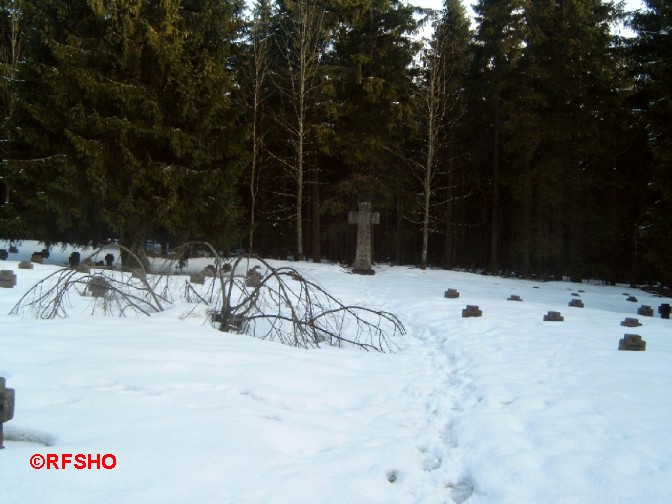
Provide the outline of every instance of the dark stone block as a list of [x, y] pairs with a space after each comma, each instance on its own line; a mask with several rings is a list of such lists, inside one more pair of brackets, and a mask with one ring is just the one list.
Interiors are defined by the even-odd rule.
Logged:
[[0, 249], [0, 260], [7, 260], [8, 258], [8, 251], [5, 249]]
[[43, 256], [40, 252], [36, 252], [32, 254], [31, 258], [31, 262], [42, 264], [43, 262], [44, 257]]
[[560, 312], [550, 311], [543, 317], [544, 322], [545, 321], [560, 321], [560, 322], [564, 321], [564, 317], [563, 316], [562, 317]]
[[629, 327], [638, 327], [642, 325], [637, 318], [626, 318], [622, 321], [620, 325], [622, 326]]
[[522, 302], [522, 300], [520, 296], [518, 295], [513, 295], [513, 294], [506, 300], [513, 301], [517, 301]]
[[110, 286], [108, 281], [104, 277], [100, 276], [95, 276], [89, 280], [88, 285], [89, 291], [93, 297], [104, 297], [108, 291]]
[[13, 288], [17, 283], [17, 278], [15, 273], [11, 270], [0, 270], [0, 288]]
[[637, 310], [637, 314], [643, 316], [653, 317], [654, 315], [653, 308], [647, 305], [643, 305]]
[[445, 291], [444, 296], [445, 298], [454, 299], [459, 298], [460, 294], [456, 289], [449, 289]]
[[462, 310], [462, 317], [464, 318], [475, 317], [480, 317], [482, 316], [482, 312], [477, 305], [467, 305], [465, 309]]
[[79, 252], [72, 252], [70, 256], [69, 257], [69, 264], [71, 268], [75, 268], [79, 266], [81, 260], [81, 256]]
[[584, 303], [581, 300], [577, 299], [572, 299], [568, 305], [568, 306], [573, 307], [583, 308], [584, 307]]
[[618, 349], [622, 351], [646, 351], [646, 341], [642, 340], [641, 336], [632, 334], [625, 334], [623, 339], [619, 340], [619, 345]]
[[658, 311], [658, 312], [661, 316], [661, 318], [665, 319], [669, 319], [672, 311], [672, 306], [671, 308], [670, 304], [664, 303], [659, 306]]

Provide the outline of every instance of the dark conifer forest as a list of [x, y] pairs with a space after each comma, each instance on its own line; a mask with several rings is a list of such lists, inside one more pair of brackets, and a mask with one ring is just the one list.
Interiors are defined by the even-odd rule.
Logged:
[[[192, 240], [205, 240], [222, 250], [242, 249], [268, 257], [350, 262], [354, 259], [356, 230], [347, 217], [360, 201], [370, 201], [381, 222], [373, 228], [375, 261], [428, 267], [463, 268], [544, 278], [596, 278], [616, 282], [672, 282], [672, 4], [667, 0], [646, 0], [644, 11], [625, 13], [617, 2], [594, 0], [478, 0], [473, 23], [460, 0], [446, 0], [441, 11], [424, 10], [396, 0], [258, 0], [251, 6], [237, 0], [0, 0], [0, 238], [79, 244], [117, 239], [131, 249], [143, 249], [148, 239], [171, 247]], [[615, 27], [628, 26], [626, 38]]]

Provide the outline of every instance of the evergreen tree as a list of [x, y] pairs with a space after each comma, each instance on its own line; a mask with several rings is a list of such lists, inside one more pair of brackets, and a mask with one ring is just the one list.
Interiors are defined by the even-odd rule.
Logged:
[[[235, 189], [241, 153], [235, 130], [237, 115], [232, 74], [228, 67], [238, 33], [240, 5], [226, 0], [160, 1], [125, 0], [116, 2], [58, 2], [38, 3], [20, 91], [21, 115], [13, 121], [20, 138], [21, 155], [9, 162], [13, 177], [26, 184], [21, 192], [23, 229], [43, 237], [39, 222], [57, 222], [48, 232], [63, 241], [89, 239], [102, 222], [133, 248], [140, 249], [148, 237], [160, 232], [182, 239], [207, 238], [219, 244], [232, 241], [237, 215]], [[33, 222], [26, 221], [26, 208], [39, 217]], [[38, 197], [30, 199], [31, 190]]]
[[595, 0], [564, 0], [559, 3], [532, 1], [524, 8], [527, 30], [516, 111], [509, 126], [514, 131], [505, 147], [514, 167], [515, 177], [506, 182], [514, 201], [521, 211], [512, 213], [520, 223], [511, 234], [513, 244], [518, 242], [524, 270], [581, 276], [598, 273], [589, 258], [593, 236], [613, 246], [616, 230], [606, 223], [612, 220], [602, 209], [606, 208], [597, 197], [607, 199], [610, 193], [619, 189], [614, 170], [618, 167], [619, 141], [621, 134], [621, 92], [626, 86], [610, 29], [618, 13], [612, 4]]
[[489, 154], [486, 164], [489, 168], [490, 190], [489, 269], [492, 273], [498, 273], [500, 269], [501, 216], [502, 212], [501, 184], [508, 168], [503, 166], [502, 144], [507, 140], [502, 138], [516, 108], [515, 102], [518, 91], [519, 69], [523, 55], [526, 30], [523, 14], [524, 0], [480, 0], [474, 7], [477, 15], [478, 28], [475, 41], [473, 67], [474, 93], [475, 111], [481, 110], [483, 115], [480, 122], [488, 133], [489, 140], [486, 150]]
[[672, 4], [665, 0], [645, 0], [647, 9], [634, 14], [632, 25], [638, 34], [633, 47], [633, 53], [637, 66], [637, 87], [640, 97], [641, 107], [638, 112], [639, 123], [647, 134], [647, 139], [652, 158], [653, 176], [651, 182], [652, 195], [647, 217], [641, 229], [642, 238], [646, 247], [647, 258], [654, 266], [657, 279], [667, 282], [672, 282], [672, 100]]

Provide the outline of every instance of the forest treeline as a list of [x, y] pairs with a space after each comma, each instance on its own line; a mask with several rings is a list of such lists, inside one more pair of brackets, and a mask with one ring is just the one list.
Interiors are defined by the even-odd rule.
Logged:
[[[142, 249], [148, 239], [173, 244], [204, 239], [222, 249], [240, 247], [265, 256], [353, 261], [356, 232], [346, 216], [361, 201], [370, 201], [381, 220], [373, 229], [375, 261], [451, 268], [459, 267], [546, 277], [598, 278], [614, 281], [672, 281], [672, 39], [672, 6], [668, 0], [646, 0], [647, 9], [630, 15], [618, 3], [595, 0], [478, 0], [473, 26], [460, 0], [446, 0], [442, 11], [422, 10], [397, 0], [258, 0], [249, 10], [240, 0], [0, 0], [1, 28], [0, 237], [31, 238], [49, 242], [85, 243], [115, 237], [132, 249]], [[625, 39], [613, 27], [625, 24], [635, 35]]]

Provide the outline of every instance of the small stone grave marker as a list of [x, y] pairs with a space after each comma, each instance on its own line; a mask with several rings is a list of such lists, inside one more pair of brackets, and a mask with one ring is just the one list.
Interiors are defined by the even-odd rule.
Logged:
[[584, 307], [584, 303], [579, 299], [573, 299], [569, 302], [568, 306], [573, 307], [583, 308]]
[[451, 289], [445, 290], [444, 296], [445, 298], [454, 299], [459, 298], [460, 294], [456, 289]]
[[205, 281], [205, 277], [202, 272], [195, 272], [197, 273], [192, 273], [190, 276], [190, 282], [194, 284], [197, 284], [204, 285]]
[[104, 297], [110, 288], [109, 283], [104, 277], [100, 276], [96, 276], [90, 279], [87, 286], [89, 291], [93, 297]]
[[70, 256], [69, 257], [69, 264], [71, 268], [76, 268], [80, 265], [81, 257], [80, 253], [78, 252], [72, 252]]
[[230, 263], [224, 263], [221, 268], [222, 272], [223, 272], [227, 273], [232, 271], [232, 267]]
[[620, 326], [631, 327], [637, 327], [642, 325], [637, 318], [626, 318], [621, 322]]
[[132, 278], [145, 279], [146, 277], [146, 273], [144, 269], [140, 268], [137, 268], [132, 270]]
[[14, 270], [0, 270], [0, 288], [13, 288], [17, 283], [17, 278], [13, 271]]
[[580, 297], [580, 295], [581, 294], [572, 292], [571, 295], [572, 296], [576, 297]]
[[115, 257], [113, 254], [109, 253], [105, 255], [105, 266], [108, 268], [112, 268], [114, 264]]
[[659, 306], [658, 311], [661, 316], [661, 318], [665, 319], [669, 319], [672, 311], [672, 307], [668, 303], [664, 303]]
[[20, 263], [19, 261], [18, 268], [21, 269], [32, 269], [34, 268], [32, 262], [28, 261], [21, 261]]
[[15, 397], [15, 393], [14, 389], [6, 388], [6, 380], [4, 377], [0, 377], [0, 449], [4, 448], [3, 443], [3, 424], [12, 419], [14, 415]]
[[45, 248], [41, 250], [40, 253], [44, 259], [48, 259], [50, 257], [50, 253], [49, 249]]
[[5, 249], [0, 249], [0, 260], [7, 260], [8, 258], [8, 251]]
[[262, 274], [258, 271], [253, 268], [247, 271], [246, 277], [245, 284], [248, 287], [256, 288], [261, 286], [262, 278]]
[[509, 301], [515, 301], [522, 302], [522, 298], [518, 295], [513, 294], [508, 298], [506, 299]]
[[628, 296], [626, 299], [626, 301], [631, 302], [638, 302], [638, 299], [634, 296]]
[[210, 264], [205, 267], [202, 271], [205, 277], [209, 277], [214, 278], [216, 275], [216, 269], [214, 265]]
[[476, 317], [480, 317], [482, 316], [482, 312], [477, 305], [467, 305], [465, 309], [462, 310], [462, 318]]
[[653, 317], [654, 315], [653, 309], [651, 306], [647, 305], [643, 305], [637, 310], [637, 314], [643, 316]]
[[548, 311], [548, 313], [543, 317], [543, 321], [557, 321], [561, 322], [565, 320], [564, 319], [563, 315], [562, 317], [560, 312], [552, 311]]
[[641, 336], [633, 334], [625, 334], [623, 339], [619, 340], [618, 350], [623, 351], [646, 351], [646, 341], [642, 340]]
[[43, 255], [39, 252], [34, 252], [31, 257], [31, 262], [41, 264], [43, 263], [43, 259], [44, 259]]
[[9, 253], [17, 253], [19, 252], [18, 248], [14, 245], [11, 245], [9, 248]]

